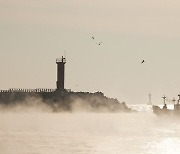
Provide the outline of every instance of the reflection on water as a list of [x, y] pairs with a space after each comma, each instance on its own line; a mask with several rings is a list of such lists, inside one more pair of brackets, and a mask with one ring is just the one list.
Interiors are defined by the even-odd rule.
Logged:
[[16, 154], [33, 153], [42, 154], [51, 153], [55, 154], [64, 153], [122, 153], [169, 153], [173, 154], [176, 153], [180, 153], [179, 147], [180, 145], [180, 120], [169, 120], [157, 118], [151, 111], [147, 112], [144, 112], [128, 114], [112, 113], [45, 113], [32, 112], [26, 113], [0, 113], [0, 153], [7, 154]]
[[178, 153], [180, 152], [179, 147], [180, 143], [180, 139], [179, 139], [176, 137], [164, 137], [166, 138], [161, 138], [163, 139], [159, 140], [159, 143], [153, 143], [155, 144], [154, 146], [154, 150], [152, 151], [157, 151], [159, 153], [170, 153], [168, 154], [172, 153], [170, 154]]

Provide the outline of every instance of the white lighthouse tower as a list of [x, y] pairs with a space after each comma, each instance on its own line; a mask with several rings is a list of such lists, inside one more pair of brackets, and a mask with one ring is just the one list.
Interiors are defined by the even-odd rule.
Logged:
[[152, 94], [149, 93], [149, 98], [148, 105], [152, 105], [152, 100], [151, 102]]

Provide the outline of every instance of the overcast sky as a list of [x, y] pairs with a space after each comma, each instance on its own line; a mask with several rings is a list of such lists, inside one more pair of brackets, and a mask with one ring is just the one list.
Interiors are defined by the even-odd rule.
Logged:
[[[67, 61], [66, 66], [66, 75], [65, 88], [77, 91], [88, 91], [93, 92], [100, 91], [104, 92], [106, 96], [116, 98], [129, 104], [142, 103], [146, 104], [148, 101], [148, 92], [152, 93], [152, 100], [154, 104], [162, 103], [161, 97], [165, 94], [170, 99], [177, 96], [180, 92], [180, 70], [179, 72], [180, 60], [180, 1], [176, 0], [154, 0], [150, 1], [144, 0], [48, 0], [0, 0], [0, 89], [19, 88], [56, 88], [56, 66], [55, 59], [62, 56], [66, 50]], [[100, 46], [95, 43], [103, 42]], [[140, 64], [143, 59], [147, 62]], [[90, 37], [95, 36], [94, 40]]]

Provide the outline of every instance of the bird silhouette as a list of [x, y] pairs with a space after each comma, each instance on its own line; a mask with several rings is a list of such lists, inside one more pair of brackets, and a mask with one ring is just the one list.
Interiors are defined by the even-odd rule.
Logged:
[[96, 38], [92, 37], [90, 38], [94, 39]]
[[104, 42], [98, 42], [100, 43], [96, 43], [99, 45], [100, 45]]
[[141, 64], [143, 64], [145, 61], [146, 60], [142, 60]]

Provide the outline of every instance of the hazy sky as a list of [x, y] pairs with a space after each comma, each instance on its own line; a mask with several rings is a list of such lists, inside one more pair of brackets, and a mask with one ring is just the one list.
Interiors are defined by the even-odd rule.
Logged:
[[[56, 88], [56, 66], [55, 59], [62, 56], [65, 50], [67, 58], [66, 69], [66, 75], [65, 88], [77, 91], [88, 91], [93, 92], [100, 91], [104, 92], [106, 96], [118, 98], [120, 101], [124, 101], [128, 104], [133, 103], [148, 103], [148, 93], [152, 92], [152, 100], [154, 104], [161, 103], [161, 98], [165, 93], [170, 99], [176, 97], [180, 91], [179, 87], [180, 79], [180, 73], [179, 69], [180, 63], [180, 1], [176, 0], [153, 0], [151, 1], [143, 0], [62, 0], [0, 0], [0, 89], [17, 88]], [[103, 42], [99, 47], [96, 43], [101, 41]], [[143, 59], [147, 62], [141, 65]], [[95, 36], [95, 40], [91, 39], [91, 36]]]

